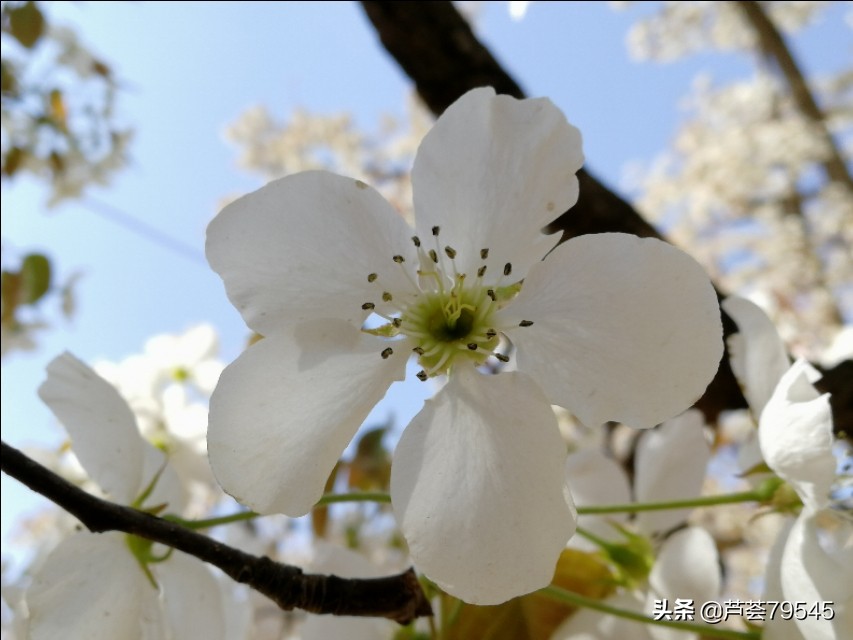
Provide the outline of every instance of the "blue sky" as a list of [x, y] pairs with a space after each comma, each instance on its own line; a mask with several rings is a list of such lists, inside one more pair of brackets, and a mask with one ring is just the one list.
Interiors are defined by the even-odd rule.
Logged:
[[[140, 351], [148, 336], [180, 332], [198, 322], [212, 322], [221, 333], [225, 360], [238, 355], [248, 331], [226, 298], [221, 282], [202, 260], [205, 228], [222, 197], [255, 189], [262, 181], [236, 168], [236, 150], [223, 140], [222, 130], [250, 105], [264, 104], [279, 118], [298, 107], [321, 113], [350, 112], [368, 131], [376, 128], [381, 112], [403, 116], [409, 83], [383, 49], [357, 3], [231, 3], [56, 3], [49, 5], [52, 22], [73, 25], [95, 53], [112, 63], [125, 88], [119, 102], [120, 117], [137, 131], [131, 147], [132, 164], [107, 188], [92, 190], [90, 196], [142, 221], [195, 250], [199, 259], [187, 258], [98, 216], [84, 204], [71, 203], [45, 211], [46, 191], [34, 181], [20, 180], [2, 190], [2, 234], [5, 252], [39, 250], [49, 253], [62, 278], [79, 271], [84, 275], [77, 286], [78, 310], [73, 319], [42, 334], [38, 352], [12, 355], [2, 364], [2, 438], [14, 446], [57, 443], [62, 435], [34, 394], [49, 360], [66, 349], [89, 361], [104, 358], [116, 361]], [[612, 187], [618, 187], [626, 163], [651, 159], [666, 146], [682, 116], [677, 107], [700, 70], [723, 82], [752, 74], [750, 60], [734, 54], [701, 54], [675, 64], [632, 63], [625, 48], [625, 34], [637, 16], [654, 9], [646, 2], [628, 12], [614, 13], [606, 3], [534, 3], [523, 22], [511, 22], [504, 3], [486, 3], [477, 28], [496, 55], [531, 96], [549, 96], [583, 132], [588, 167]], [[842, 21], [845, 6], [836, 6], [795, 42], [807, 70], [833, 69], [847, 62], [851, 47], [850, 30]], [[44, 504], [3, 475], [2, 540], [18, 514]], [[416, 412], [427, 389], [415, 383], [376, 415], [381, 418], [393, 411], [400, 422]]]

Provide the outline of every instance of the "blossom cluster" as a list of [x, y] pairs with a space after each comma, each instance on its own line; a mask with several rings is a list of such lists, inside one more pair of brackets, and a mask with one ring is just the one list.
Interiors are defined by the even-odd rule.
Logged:
[[[207, 326], [150, 340], [143, 355], [91, 368], [67, 352], [53, 360], [39, 394], [69, 434], [78, 467], [62, 471], [93, 492], [145, 512], [177, 518], [188, 526], [239, 509], [216, 485], [254, 512], [238, 511], [221, 537], [234, 546], [343, 575], [375, 576], [413, 563], [446, 628], [483, 629], [485, 604], [538, 612], [536, 638], [685, 638], [698, 631], [637, 624], [630, 616], [651, 619], [655, 600], [720, 599], [727, 588], [719, 567], [726, 554], [692, 508], [716, 503], [704, 493], [710, 468], [724, 447], [693, 406], [717, 371], [723, 348], [719, 302], [707, 275], [692, 257], [661, 241], [618, 234], [585, 235], [562, 243], [542, 230], [578, 200], [577, 172], [583, 161], [580, 134], [548, 99], [517, 100], [485, 88], [467, 93], [440, 117], [416, 151], [412, 176], [414, 223], [410, 224], [375, 190], [360, 180], [317, 169], [285, 176], [227, 205], [208, 227], [207, 258], [257, 340], [226, 367], [217, 358], [215, 332]], [[760, 589], [765, 600], [836, 602], [836, 619], [799, 621], [783, 629], [768, 619], [762, 637], [841, 640], [853, 617], [853, 587], [833, 576], [853, 572], [853, 522], [834, 497], [838, 481], [829, 400], [812, 386], [817, 373], [802, 359], [791, 364], [773, 324], [757, 306], [738, 297], [722, 304], [739, 329], [729, 342], [730, 361], [755, 418], [738, 447], [749, 499], [780, 515]], [[288, 617], [216, 576], [195, 558], [127, 534], [91, 534], [67, 527], [4, 597], [13, 615], [9, 638], [392, 638], [397, 630], [386, 621]], [[388, 472], [383, 429], [359, 432], [372, 408], [412, 369], [412, 384], [434, 384], [436, 391], [396, 441]], [[391, 502], [368, 513], [379, 534], [345, 509], [317, 516], [321, 498], [344, 485], [345, 473], [351, 488], [367, 475]], [[592, 597], [599, 607], [544, 616], [542, 588]], [[370, 534], [380, 539], [382, 567], [327, 543], [340, 534], [363, 552]], [[614, 422], [628, 434], [626, 457], [613, 442]], [[436, 634], [416, 625], [406, 637]]]

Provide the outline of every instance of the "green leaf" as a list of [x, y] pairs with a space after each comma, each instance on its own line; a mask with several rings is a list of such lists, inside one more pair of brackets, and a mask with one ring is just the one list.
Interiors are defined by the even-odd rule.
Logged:
[[26, 48], [32, 48], [42, 36], [45, 30], [45, 20], [43, 14], [32, 1], [21, 6], [11, 9], [9, 13], [10, 25], [11, 34]]
[[21, 270], [22, 300], [25, 304], [32, 304], [36, 302], [50, 289], [51, 279], [51, 266], [48, 258], [41, 254], [29, 254], [24, 259]]

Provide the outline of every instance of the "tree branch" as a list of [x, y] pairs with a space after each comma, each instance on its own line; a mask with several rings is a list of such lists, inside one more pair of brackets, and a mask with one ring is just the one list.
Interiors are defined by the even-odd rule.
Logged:
[[[413, 82], [419, 95], [434, 114], [439, 115], [467, 91], [482, 86], [493, 86], [497, 92], [524, 99], [525, 93], [476, 36], [467, 22], [450, 1], [416, 1], [404, 2], [363, 0], [362, 5], [367, 16], [374, 26], [383, 45]], [[578, 172], [580, 196], [575, 206], [552, 223], [551, 230], [563, 232], [563, 239], [594, 233], [616, 232], [666, 239], [628, 203], [593, 176], [589, 171], [583, 169]], [[747, 406], [728, 361], [724, 356], [717, 374], [696, 406], [712, 425], [721, 412]], [[839, 376], [824, 377], [826, 391], [833, 394], [836, 431], [853, 434], [852, 382]], [[723, 329], [726, 337], [737, 331], [736, 325], [723, 313]], [[717, 287], [719, 298], [727, 295]]]
[[752, 0], [738, 0], [736, 3], [741, 10], [746, 20], [757, 35], [759, 47], [763, 55], [778, 68], [787, 83], [794, 102], [801, 114], [816, 126], [820, 135], [827, 147], [829, 155], [823, 162], [825, 172], [829, 180], [838, 182], [846, 187], [849, 193], [853, 193], [853, 179], [847, 169], [846, 163], [827, 126], [825, 116], [816, 101], [801, 70], [785, 40], [759, 2]]
[[49, 499], [76, 517], [92, 532], [118, 531], [134, 535], [175, 548], [219, 568], [237, 582], [243, 583], [270, 598], [283, 610], [302, 609], [311, 613], [388, 618], [406, 625], [418, 617], [432, 615], [432, 609], [412, 569], [398, 575], [372, 579], [346, 579], [331, 575], [305, 574], [300, 568], [275, 562], [269, 558], [250, 555], [175, 523], [132, 508], [119, 505], [92, 496], [31, 459], [18, 450], [2, 442], [2, 471]]

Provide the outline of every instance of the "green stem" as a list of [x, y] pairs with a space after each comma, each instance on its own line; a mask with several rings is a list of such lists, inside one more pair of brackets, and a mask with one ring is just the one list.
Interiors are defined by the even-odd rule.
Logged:
[[[187, 520], [171, 515], [166, 518], [193, 530], [205, 529], [221, 525], [230, 524], [236, 522], [251, 520], [263, 515], [252, 511], [242, 511], [233, 514], [201, 520]], [[336, 503], [353, 502], [367, 502], [390, 503], [390, 495], [382, 492], [354, 492], [338, 494], [333, 493], [324, 495], [314, 506], [318, 507]]]
[[704, 637], [720, 638], [726, 640], [760, 640], [761, 635], [759, 632], [739, 631], [717, 628], [710, 625], [668, 620], [656, 620], [643, 614], [614, 607], [602, 601], [586, 597], [555, 586], [549, 586], [539, 592], [562, 602], [599, 611], [608, 614], [642, 623], [649, 624], [698, 633]]
[[665, 502], [635, 503], [578, 507], [577, 511], [579, 515], [604, 514], [627, 512], [637, 512], [687, 508], [737, 503], [755, 501], [764, 501], [768, 496], [762, 491], [757, 490], [714, 496], [705, 496], [691, 499]]
[[315, 507], [338, 503], [351, 502], [367, 502], [390, 503], [391, 499], [389, 493], [379, 492], [354, 492], [350, 493], [335, 494], [335, 493], [326, 494], [316, 503]]

